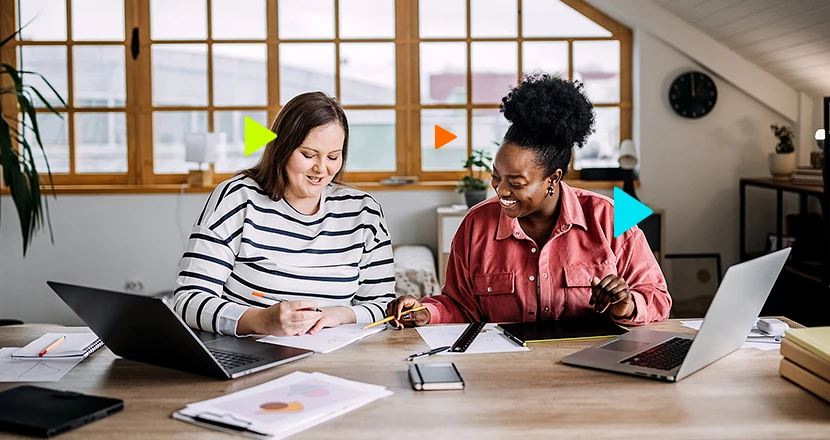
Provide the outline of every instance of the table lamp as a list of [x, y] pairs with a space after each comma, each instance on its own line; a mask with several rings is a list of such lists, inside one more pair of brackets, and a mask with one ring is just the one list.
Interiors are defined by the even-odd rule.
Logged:
[[824, 150], [825, 138], [826, 134], [824, 129], [818, 129], [815, 133], [815, 139], [817, 143], [819, 150], [811, 152], [810, 159], [811, 165], [815, 168], [819, 169], [822, 168], [822, 157]]
[[623, 171], [624, 180], [623, 191], [635, 199], [639, 200], [635, 193], [634, 180], [634, 170], [638, 163], [638, 156], [635, 143], [630, 138], [622, 141], [620, 148], [620, 155], [618, 160], [620, 167]]
[[209, 165], [206, 170], [202, 170], [202, 163], [212, 164], [215, 159], [215, 153], [216, 147], [219, 141], [219, 133], [188, 133], [185, 138], [185, 162], [198, 162], [198, 169], [189, 171], [187, 182], [190, 187], [200, 187], [212, 185], [213, 176], [213, 172]]

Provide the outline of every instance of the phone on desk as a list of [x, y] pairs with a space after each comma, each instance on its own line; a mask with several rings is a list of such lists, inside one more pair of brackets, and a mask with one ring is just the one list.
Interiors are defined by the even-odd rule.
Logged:
[[414, 389], [419, 391], [426, 390], [463, 390], [465, 386], [464, 382], [454, 363], [423, 363], [419, 364], [411, 364], [409, 367], [409, 374], [410, 380]]

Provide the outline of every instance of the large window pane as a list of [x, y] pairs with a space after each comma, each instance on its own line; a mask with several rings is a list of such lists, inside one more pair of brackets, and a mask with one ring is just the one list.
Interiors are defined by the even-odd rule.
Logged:
[[[423, 171], [458, 171], [463, 170], [463, 165], [467, 157], [467, 113], [465, 109], [423, 109], [421, 113], [421, 166]], [[456, 139], [436, 150], [435, 145], [435, 125], [438, 125], [456, 135]]]
[[123, 46], [84, 46], [73, 46], [73, 85], [74, 89], [73, 100], [73, 105], [77, 107], [124, 107], [126, 100], [125, 69], [125, 56]]
[[419, 32], [421, 38], [463, 38], [467, 36], [466, 23], [467, 10], [466, 5], [466, 0], [419, 0]]
[[350, 172], [396, 171], [396, 143], [395, 110], [345, 110], [349, 123], [350, 130], [349, 143], [349, 155], [346, 170]]
[[471, 35], [473, 38], [480, 37], [517, 37], [517, 19], [518, 9], [516, 0], [471, 0]]
[[150, 0], [151, 39], [156, 40], [207, 40], [207, 21], [206, 0]]
[[156, 111], [153, 115], [153, 142], [154, 170], [156, 174], [167, 174], [186, 173], [190, 170], [198, 167], [197, 163], [185, 162], [185, 138], [188, 133], [202, 133], [207, 132], [207, 112], [200, 111], [178, 112]]
[[[314, 0], [288, 1], [280, 0], [278, 4], [278, 23], [280, 39], [334, 39], [334, 5], [333, 0]], [[366, 16], [367, 21], [371, 16], [368, 12]]]
[[163, 44], [152, 45], [152, 64], [153, 106], [207, 106], [207, 44], [183, 44], [179, 45]]
[[568, 43], [563, 41], [551, 42], [523, 42], [522, 65], [522, 73], [542, 72], [559, 76], [565, 79], [568, 79]]
[[618, 41], [575, 41], [573, 45], [574, 55], [574, 79], [583, 82], [589, 98], [595, 103], [618, 103], [620, 98], [620, 47]]
[[595, 108], [596, 118], [596, 131], [589, 139], [585, 146], [581, 149], [576, 149], [574, 156], [574, 169], [605, 167], [618, 167], [620, 136], [620, 109], [616, 107], [605, 107], [603, 108]]
[[76, 113], [74, 117], [75, 123], [75, 147], [76, 173], [124, 173], [128, 170], [126, 136], [126, 115], [122, 112], [113, 112], [109, 113]]
[[473, 42], [471, 46], [472, 56], [472, 93], [473, 103], [480, 104], [493, 104], [500, 103], [503, 96], [507, 94], [510, 86], [517, 84], [518, 66], [517, 42]]
[[[51, 113], [37, 113], [37, 122], [42, 143], [52, 174], [63, 174], [68, 173], [70, 169], [69, 158], [67, 114], [63, 113], [59, 116]], [[40, 174], [47, 175], [47, 170], [42, 151], [33, 132], [27, 128], [21, 128], [25, 133], [25, 138], [31, 147], [37, 169]], [[24, 123], [28, 127], [32, 127], [32, 121], [27, 116]], [[18, 114], [19, 121], [24, 117]]]
[[18, 0], [17, 3], [20, 16], [18, 26], [27, 25], [21, 30], [20, 37], [23, 40], [38, 41], [59, 41], [66, 40], [67, 36], [66, 27], [67, 21], [65, 0]]
[[267, 57], [267, 46], [263, 44], [213, 44], [213, 100], [215, 106], [239, 106], [252, 105], [263, 106], [267, 105], [268, 92]]
[[292, 44], [284, 43], [279, 45], [280, 67], [280, 103], [284, 104], [293, 97], [301, 93], [309, 91], [321, 91], [332, 96], [335, 96], [335, 48], [333, 43], [297, 43]]
[[475, 150], [483, 149], [489, 152], [491, 157], [495, 157], [495, 154], [510, 124], [498, 109], [473, 109], [473, 115], [472, 138], [472, 148]]
[[72, 0], [72, 36], [75, 41], [124, 41], [124, 5], [123, 0]]
[[248, 116], [265, 127], [270, 127], [266, 111], [215, 111], [214, 116], [214, 132], [225, 134], [225, 142], [219, 145], [216, 153], [215, 172], [220, 173], [234, 173], [243, 169], [250, 168], [258, 162], [264, 152], [264, 148], [259, 149], [249, 156], [244, 155], [244, 117]]
[[339, 16], [340, 20], [339, 35], [340, 39], [353, 38], [395, 38], [395, 15], [394, 0], [339, 0]]
[[342, 43], [340, 47], [341, 65], [340, 75], [341, 85], [341, 102], [346, 105], [372, 104], [376, 105], [395, 104], [395, 43]]
[[265, 0], [212, 0], [212, 38], [216, 40], [227, 39], [265, 39], [267, 35], [266, 28], [266, 5]]
[[558, 0], [523, 0], [522, 7], [522, 29], [524, 37], [608, 37], [613, 36], [610, 32], [578, 12]]
[[466, 73], [467, 69], [466, 60], [466, 43], [420, 43], [420, 80], [421, 104], [466, 104]]
[[[67, 103], [68, 101], [67, 68], [67, 46], [22, 46], [20, 50], [19, 65], [22, 70], [40, 73]], [[40, 76], [34, 75], [23, 75], [24, 83], [35, 87], [52, 106], [63, 106], [53, 92]], [[36, 107], [46, 107], [37, 96], [32, 96]]]

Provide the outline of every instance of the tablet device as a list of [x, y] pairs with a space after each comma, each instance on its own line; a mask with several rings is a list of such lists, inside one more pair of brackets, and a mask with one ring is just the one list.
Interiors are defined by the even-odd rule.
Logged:
[[603, 338], [617, 336], [626, 333], [627, 329], [607, 319], [599, 319], [586, 318], [580, 319], [554, 320], [550, 321], [504, 324], [498, 324], [504, 332], [505, 336], [522, 346], [532, 342], [543, 342], [561, 340], [593, 338]]
[[409, 367], [409, 375], [412, 385], [415, 390], [463, 390], [465, 385], [454, 363], [422, 363], [420, 364], [411, 364]]
[[123, 409], [123, 400], [87, 395], [69, 391], [61, 391], [26, 385], [13, 388], [0, 393], [0, 431], [46, 438], [52, 437], [108, 416]]

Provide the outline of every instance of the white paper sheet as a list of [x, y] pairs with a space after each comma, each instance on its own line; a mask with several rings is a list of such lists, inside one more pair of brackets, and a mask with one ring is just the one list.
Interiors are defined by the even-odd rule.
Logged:
[[15, 359], [11, 357], [11, 354], [19, 349], [18, 347], [6, 347], [0, 349], [0, 382], [53, 382], [59, 380], [84, 358], [78, 357], [63, 359], [36, 360], [32, 359]]
[[[747, 339], [741, 347], [742, 348], [754, 348], [766, 351], [769, 350], [776, 350], [780, 349], [780, 341], [774, 341], [773, 337], [758, 337], [764, 334], [758, 330], [757, 326], [753, 326], [748, 335]], [[699, 331], [702, 324], [703, 320], [686, 320], [680, 322], [683, 326], [694, 329]]]
[[[500, 329], [496, 328], [497, 324], [492, 323], [486, 325], [482, 331], [475, 339], [467, 350], [463, 353], [457, 353], [443, 352], [438, 355], [476, 354], [487, 353], [514, 352], [529, 351], [528, 347], [522, 347], [505, 337]], [[449, 325], [439, 325], [419, 327], [416, 328], [418, 332], [425, 342], [433, 349], [444, 346], [451, 346], [461, 335], [469, 324], [451, 324]]]
[[353, 324], [348, 324], [330, 328], [326, 328], [313, 335], [291, 336], [280, 337], [276, 336], [267, 336], [256, 341], [260, 342], [286, 346], [310, 350], [320, 353], [328, 353], [364, 338], [380, 332], [386, 329], [385, 325], [381, 325], [365, 330], [361, 328], [365, 325]]

